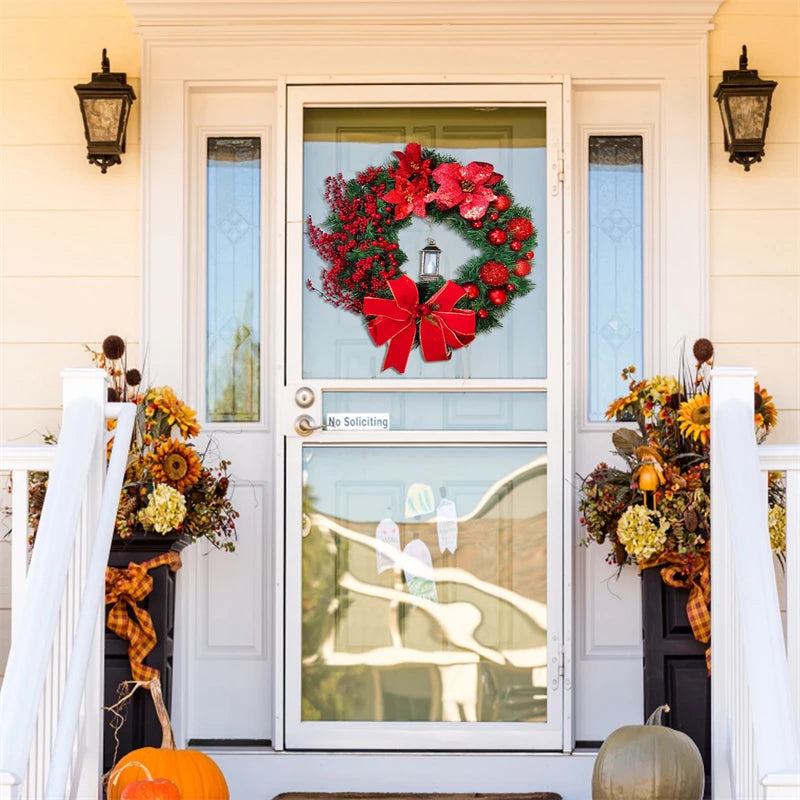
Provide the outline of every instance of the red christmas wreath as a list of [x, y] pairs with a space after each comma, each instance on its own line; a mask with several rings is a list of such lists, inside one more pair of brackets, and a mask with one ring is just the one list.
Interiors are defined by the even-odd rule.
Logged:
[[[368, 332], [376, 345], [388, 344], [383, 369], [391, 367], [403, 373], [412, 347], [419, 345], [425, 361], [448, 360], [453, 350], [467, 345], [477, 336], [499, 326], [517, 296], [523, 296], [535, 288], [530, 276], [537, 238], [529, 208], [517, 206], [503, 177], [488, 163], [475, 161], [465, 165], [416, 143], [409, 143], [403, 152], [393, 151], [394, 159], [388, 166], [369, 167], [348, 181], [341, 174], [325, 179], [325, 197], [331, 211], [320, 228], [308, 217], [308, 240], [327, 265], [323, 269], [321, 290], [308, 281], [308, 287], [334, 305], [365, 317]], [[457, 268], [454, 281], [438, 277], [417, 283], [401, 269], [408, 257], [398, 246], [398, 232], [410, 224], [412, 214], [444, 223], [480, 253]]]

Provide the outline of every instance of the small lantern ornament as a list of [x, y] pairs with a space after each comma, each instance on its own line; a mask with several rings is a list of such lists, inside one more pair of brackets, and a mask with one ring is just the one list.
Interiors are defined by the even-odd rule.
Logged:
[[78, 95], [87, 143], [87, 160], [101, 168], [101, 172], [105, 174], [109, 166], [121, 163], [120, 154], [125, 152], [126, 128], [132, 103], [136, 99], [133, 89], [126, 81], [126, 73], [111, 73], [106, 49], [102, 50], [101, 73], [92, 73], [91, 83], [79, 84], [73, 87]]
[[421, 282], [428, 282], [436, 280], [440, 277], [439, 273], [441, 250], [435, 243], [434, 239], [428, 239], [428, 243], [420, 252], [420, 273], [419, 278]]
[[745, 170], [749, 172], [751, 163], [760, 162], [764, 154], [764, 142], [769, 119], [772, 93], [777, 85], [776, 81], [759, 79], [757, 70], [748, 70], [747, 49], [743, 44], [738, 70], [724, 70], [723, 80], [718, 86], [713, 95], [718, 101], [724, 129], [724, 150], [730, 154], [729, 161], [743, 165]]

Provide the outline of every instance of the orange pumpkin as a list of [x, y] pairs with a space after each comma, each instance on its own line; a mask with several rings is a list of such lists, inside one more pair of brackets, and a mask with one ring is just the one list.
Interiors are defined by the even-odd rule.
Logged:
[[[163, 778], [174, 782], [180, 792], [179, 796], [188, 800], [229, 800], [229, 791], [223, 773], [210, 757], [198, 751], [176, 749], [170, 721], [164, 702], [159, 678], [150, 681], [150, 689], [162, 728], [162, 743], [160, 748], [146, 747], [135, 750], [127, 754], [114, 766], [109, 776], [107, 791], [107, 800], [123, 800], [123, 794], [128, 785], [138, 782], [152, 782], [152, 778]], [[173, 796], [165, 795], [165, 800], [172, 800]], [[153, 800], [162, 796], [153, 794]], [[142, 795], [148, 799], [151, 795]], [[140, 795], [133, 795], [138, 800]]]
[[121, 800], [182, 800], [177, 786], [173, 781], [163, 778], [157, 778], [150, 780], [137, 781], [127, 784], [122, 792]]

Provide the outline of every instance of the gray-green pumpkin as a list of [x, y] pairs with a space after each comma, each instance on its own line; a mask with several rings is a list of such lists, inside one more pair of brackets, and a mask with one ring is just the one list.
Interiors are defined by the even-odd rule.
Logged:
[[669, 711], [668, 706], [660, 706], [643, 725], [624, 726], [614, 731], [604, 742], [597, 756], [592, 775], [592, 800], [702, 800], [705, 779], [702, 758], [696, 745], [686, 734], [661, 725], [662, 712]]

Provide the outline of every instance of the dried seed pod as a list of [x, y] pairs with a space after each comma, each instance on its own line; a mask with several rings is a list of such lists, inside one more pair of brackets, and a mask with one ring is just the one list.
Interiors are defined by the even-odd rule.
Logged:
[[700, 363], [709, 363], [713, 357], [714, 353], [714, 348], [712, 342], [706, 338], [700, 338], [693, 344], [693, 353], [699, 364]]
[[116, 360], [122, 357], [125, 352], [125, 344], [123, 339], [117, 335], [109, 335], [103, 340], [102, 349], [105, 357], [111, 360]]
[[689, 532], [693, 532], [697, 530], [699, 523], [699, 519], [697, 513], [692, 509], [688, 509], [684, 512], [683, 519], [684, 527]]

